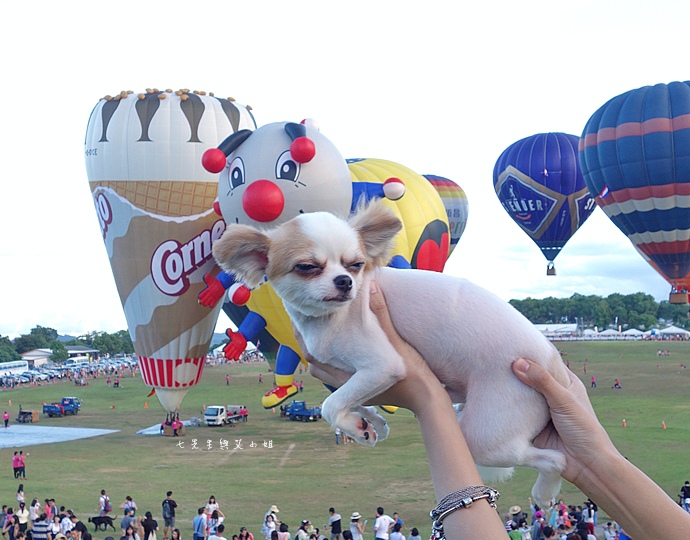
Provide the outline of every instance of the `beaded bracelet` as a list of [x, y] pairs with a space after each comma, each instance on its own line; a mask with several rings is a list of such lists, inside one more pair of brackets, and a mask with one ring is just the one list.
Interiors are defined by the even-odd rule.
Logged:
[[443, 520], [451, 513], [461, 508], [466, 508], [472, 505], [473, 502], [482, 499], [487, 499], [492, 508], [496, 508], [496, 503], [500, 495], [498, 491], [487, 486], [469, 486], [450, 494], [445, 497], [438, 503], [437, 507], [430, 512], [430, 516], [432, 520], [432, 537], [438, 540], [445, 540], [445, 535], [443, 527]]

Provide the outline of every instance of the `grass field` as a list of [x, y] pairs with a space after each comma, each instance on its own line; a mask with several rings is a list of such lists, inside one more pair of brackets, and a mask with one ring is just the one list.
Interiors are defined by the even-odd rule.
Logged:
[[[321, 528], [327, 520], [330, 505], [346, 518], [355, 510], [369, 520], [367, 538], [372, 538], [371, 530], [376, 506], [383, 506], [388, 513], [398, 511], [408, 527], [417, 526], [423, 537], [430, 532], [428, 512], [435, 504], [423, 445], [414, 417], [403, 409], [388, 418], [392, 431], [388, 439], [371, 449], [352, 444], [336, 446], [333, 430], [323, 421], [304, 424], [281, 419], [278, 414], [262, 409], [259, 399], [272, 380], [265, 363], [208, 367], [200, 384], [188, 393], [180, 410], [182, 419], [200, 415], [204, 405], [227, 403], [248, 405], [249, 423], [223, 428], [191, 427], [182, 439], [136, 435], [137, 430], [159, 423], [164, 416], [155, 396], [150, 399], [140, 379], [124, 379], [120, 389], [108, 388], [104, 379], [92, 381], [88, 387], [78, 388], [65, 383], [0, 393], [0, 412], [6, 406], [14, 420], [19, 404], [25, 409], [41, 409], [41, 404], [74, 394], [84, 401], [82, 411], [77, 417], [53, 418], [41, 417], [40, 425], [93, 427], [119, 429], [118, 433], [90, 439], [22, 448], [27, 455], [26, 499], [54, 497], [58, 503], [74, 510], [83, 521], [94, 512], [101, 489], [106, 489], [116, 509], [128, 494], [134, 498], [141, 511], [151, 510], [162, 525], [160, 504], [169, 488], [179, 505], [178, 524], [185, 539], [191, 538], [191, 519], [212, 493], [225, 512], [228, 538], [244, 525], [257, 536], [262, 517], [271, 504], [276, 504], [293, 534], [305, 517]], [[556, 343], [573, 370], [590, 387], [590, 375], [596, 375], [598, 386], [589, 393], [600, 420], [624, 455], [648, 474], [674, 499], [682, 482], [690, 477], [687, 455], [690, 438], [690, 370], [681, 368], [681, 364], [690, 364], [690, 343], [605, 342], [601, 343]], [[509, 482], [496, 486], [501, 491], [500, 512], [517, 503], [525, 509], [536, 472], [520, 467]], [[15, 448], [0, 450], [0, 502], [13, 506], [18, 482], [11, 477], [11, 456]], [[296, 377], [305, 381], [303, 397], [310, 404], [319, 404], [328, 394], [320, 383], [305, 373]], [[562, 495], [567, 504], [581, 504], [585, 498], [574, 486], [564, 482]], [[669, 357], [656, 357], [659, 346], [670, 351]], [[622, 390], [611, 388], [616, 377], [622, 381]], [[230, 386], [225, 385], [225, 375], [230, 373]], [[264, 385], [258, 383], [258, 374], [263, 373]], [[227, 449], [221, 449], [221, 439], [227, 440]], [[100, 539], [107, 535], [99, 531], [94, 537]]]

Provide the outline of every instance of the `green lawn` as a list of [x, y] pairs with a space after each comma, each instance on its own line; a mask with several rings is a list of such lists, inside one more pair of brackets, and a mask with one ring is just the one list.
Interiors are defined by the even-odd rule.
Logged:
[[[41, 409], [41, 404], [74, 394], [84, 401], [82, 412], [77, 417], [53, 418], [41, 417], [40, 425], [93, 427], [119, 429], [118, 433], [89, 439], [23, 448], [27, 456], [26, 498], [51, 498], [73, 510], [84, 520], [94, 512], [101, 488], [107, 490], [116, 509], [127, 494], [133, 496], [141, 511], [150, 510], [162, 523], [160, 504], [169, 488], [180, 506], [178, 524], [185, 540], [191, 537], [191, 519], [213, 493], [226, 516], [226, 533], [235, 534], [244, 525], [257, 536], [263, 515], [272, 503], [280, 507], [280, 516], [293, 533], [305, 517], [320, 527], [326, 522], [330, 505], [345, 517], [357, 510], [369, 521], [369, 536], [376, 507], [383, 506], [388, 513], [398, 511], [408, 527], [417, 526], [423, 537], [430, 532], [428, 512], [435, 504], [423, 446], [414, 417], [404, 409], [388, 417], [392, 435], [373, 449], [352, 444], [336, 446], [333, 431], [325, 422], [293, 423], [260, 406], [260, 398], [272, 380], [265, 363], [208, 367], [201, 384], [189, 391], [181, 407], [181, 418], [200, 416], [204, 405], [224, 403], [246, 404], [250, 410], [249, 423], [225, 428], [192, 427], [182, 439], [136, 435], [137, 430], [159, 423], [164, 416], [155, 396], [151, 398], [139, 378], [123, 380], [121, 389], [108, 388], [102, 378], [81, 389], [65, 383], [36, 388], [18, 389], [0, 394], [0, 411], [7, 405], [14, 420], [19, 404], [25, 409]], [[689, 474], [686, 451], [690, 442], [690, 371], [679, 366], [690, 361], [690, 343], [663, 343], [662, 348], [672, 351], [669, 357], [657, 357], [658, 343], [600, 343], [557, 343], [570, 367], [589, 386], [591, 374], [597, 377], [598, 387], [590, 390], [591, 399], [603, 425], [621, 451], [674, 497]], [[501, 493], [500, 512], [517, 503], [525, 509], [536, 472], [520, 467], [509, 482], [497, 486]], [[17, 483], [10, 474], [12, 449], [2, 449], [0, 455], [5, 472], [0, 475], [1, 503], [13, 506]], [[305, 381], [303, 397], [311, 404], [319, 404], [328, 394], [321, 384], [305, 373], [296, 377]], [[562, 494], [567, 503], [581, 504], [585, 497], [570, 484], [564, 483]], [[622, 379], [622, 390], [612, 388], [614, 378]], [[264, 373], [264, 385], [258, 383], [258, 373]], [[231, 377], [229, 387], [224, 383], [227, 372]], [[105, 538], [101, 531], [94, 538]]]

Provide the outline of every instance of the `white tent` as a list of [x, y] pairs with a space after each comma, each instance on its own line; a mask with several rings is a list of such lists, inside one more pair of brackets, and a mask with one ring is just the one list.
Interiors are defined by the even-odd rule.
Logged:
[[607, 329], [599, 333], [599, 335], [605, 335], [603, 336], [610, 335], [621, 335], [619, 334], [621, 333], [614, 329]]
[[684, 329], [672, 325], [659, 331], [659, 333], [666, 335], [690, 335], [690, 332]]
[[635, 328], [632, 328], [622, 332], [625, 335], [640, 336], [646, 334], [640, 330]]

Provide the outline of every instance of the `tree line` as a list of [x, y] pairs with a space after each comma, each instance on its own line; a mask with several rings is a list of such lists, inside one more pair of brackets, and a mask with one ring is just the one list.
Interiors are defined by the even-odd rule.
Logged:
[[634, 328], [644, 331], [671, 324], [684, 328], [690, 328], [690, 320], [688, 316], [688, 305], [671, 304], [667, 301], [656, 302], [651, 295], [640, 293], [625, 295], [615, 293], [605, 297], [593, 295], [587, 296], [575, 293], [569, 298], [558, 298], [550, 297], [542, 299], [527, 298], [522, 300], [510, 300], [512, 305], [534, 324], [546, 324], [577, 323], [580, 330], [597, 327], [600, 331], [609, 328], [624, 330]]
[[76, 345], [97, 349], [102, 353], [111, 355], [122, 354], [132, 354], [134, 349], [129, 332], [125, 330], [121, 330], [112, 334], [94, 331], [65, 342], [58, 340], [58, 332], [54, 329], [40, 326], [36, 326], [27, 334], [23, 334], [12, 340], [5, 336], [0, 336], [0, 362], [6, 362], [16, 360], [20, 360], [23, 353], [36, 349], [45, 348], [52, 350], [51, 360], [56, 363], [68, 359], [67, 347]]
[[[671, 323], [690, 330], [690, 320], [688, 316], [688, 306], [671, 304], [667, 301], [656, 302], [651, 295], [640, 293], [625, 295], [615, 293], [605, 297], [591, 295], [587, 296], [575, 293], [569, 298], [558, 298], [550, 297], [542, 299], [527, 298], [522, 300], [510, 300], [510, 304], [534, 324], [552, 324], [577, 323], [580, 329], [597, 327], [600, 331], [610, 327], [623, 329], [636, 328], [644, 331]], [[94, 331], [66, 342], [59, 341], [57, 330], [36, 325], [28, 334], [21, 335], [12, 340], [5, 336], [0, 336], [0, 362], [4, 362], [21, 359], [21, 354], [34, 349], [47, 348], [54, 351], [50, 359], [56, 363], [67, 359], [67, 346], [80, 345], [96, 349], [110, 355], [135, 353], [128, 330], [121, 330], [112, 334]]]

